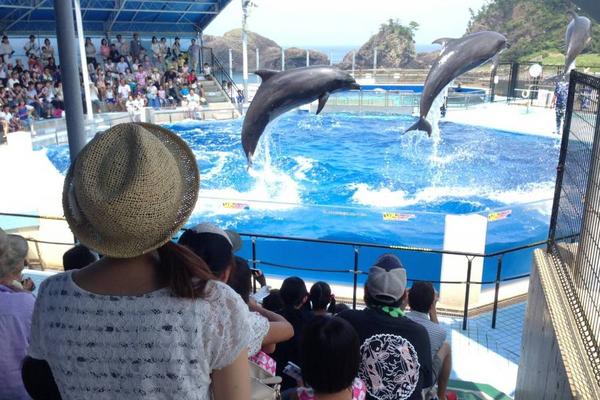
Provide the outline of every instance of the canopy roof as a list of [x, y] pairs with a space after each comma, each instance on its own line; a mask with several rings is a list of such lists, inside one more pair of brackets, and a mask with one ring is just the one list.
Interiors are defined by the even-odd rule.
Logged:
[[[137, 32], [144, 35], [170, 36], [202, 32], [207, 26], [232, 0], [80, 0], [81, 10], [83, 18], [83, 28], [86, 35], [99, 35], [123, 33], [130, 34]], [[68, 0], [0, 0], [0, 31], [5, 34], [22, 35], [27, 36], [31, 34], [44, 35], [55, 34], [54, 2]]]

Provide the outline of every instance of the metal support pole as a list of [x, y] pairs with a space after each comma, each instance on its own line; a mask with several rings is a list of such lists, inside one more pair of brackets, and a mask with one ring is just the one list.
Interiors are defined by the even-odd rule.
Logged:
[[285, 51], [283, 47], [281, 49], [281, 71], [285, 71]]
[[83, 109], [80, 82], [79, 81], [78, 64], [76, 60], [76, 51], [73, 38], [75, 37], [72, 2], [68, 1], [58, 1], [54, 3], [57, 38], [64, 97], [66, 121], [71, 162], [73, 161], [81, 149], [85, 146], [86, 140], [85, 127], [83, 117]]
[[359, 252], [359, 247], [354, 247], [354, 257], [353, 278], [353, 300], [352, 307], [355, 311], [356, 308], [357, 298], [358, 272], [359, 272], [358, 268]]
[[[256, 238], [254, 237], [252, 237], [252, 268], [255, 269], [256, 269]], [[254, 279], [253, 280], [253, 292], [256, 293], [256, 279], [254, 276], [254, 274], [252, 274]]]
[[[259, 48], [256, 48], [256, 70], [259, 70], [260, 68], [260, 55]], [[260, 78], [257, 74], [256, 76], [256, 82], [259, 83], [260, 83]]]
[[232, 49], [229, 49], [228, 54], [229, 52], [229, 75], [232, 80], [233, 78], [233, 64], [232, 53]]
[[306, 65], [307, 67], [310, 66], [310, 53], [308, 49], [306, 52]]
[[85, 97], [87, 121], [93, 121], [93, 113], [91, 97], [89, 73], [85, 50], [84, 33], [82, 22], [82, 17], [81, 13], [80, 0], [73, 0], [75, 10], [75, 14], [80, 57], [81, 61], [81, 69], [83, 80], [83, 85]]
[[244, 102], [247, 102], [248, 94], [248, 48], [247, 25], [248, 9], [249, 5], [247, 1], [242, 0], [242, 10], [243, 14], [242, 27], [242, 44], [243, 78], [243, 86]]
[[470, 285], [471, 274], [473, 257], [468, 257], [468, 264], [467, 277], [465, 294], [465, 298], [463, 316], [462, 330], [466, 330], [467, 329], [468, 307], [469, 303]]
[[492, 328], [495, 329], [496, 327], [497, 310], [498, 306], [498, 302], [500, 283], [502, 268], [503, 255], [500, 255], [498, 259], [497, 266], [497, 272], [495, 286], [495, 292], [493, 308], [492, 321]]
[[356, 53], [354, 50], [352, 53], [352, 75], [354, 78], [355, 74], [355, 59]]
[[374, 50], [373, 67], [373, 77], [375, 77], [377, 66], [377, 58], [378, 52], [376, 47]]
[[[199, 71], [202, 71], [204, 63], [204, 57], [203, 50], [204, 52], [203, 40], [203, 36], [202, 32], [197, 32], [197, 41], [200, 47], [199, 56], [199, 64], [196, 68], [200, 70]], [[197, 72], [199, 72], [198, 71], [194, 71]]]

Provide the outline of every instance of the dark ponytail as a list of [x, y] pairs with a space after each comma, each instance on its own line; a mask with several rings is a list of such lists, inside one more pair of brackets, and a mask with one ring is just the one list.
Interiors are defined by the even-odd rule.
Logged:
[[330, 313], [334, 313], [335, 309], [335, 297], [332, 295], [330, 286], [326, 282], [319, 281], [312, 286], [310, 290], [310, 301], [313, 311], [325, 310]]
[[185, 247], [170, 241], [157, 249], [160, 259], [161, 267], [165, 274], [172, 292], [176, 297], [183, 298], [196, 299], [203, 296], [205, 287], [208, 280], [215, 279], [207, 264], [192, 251]]

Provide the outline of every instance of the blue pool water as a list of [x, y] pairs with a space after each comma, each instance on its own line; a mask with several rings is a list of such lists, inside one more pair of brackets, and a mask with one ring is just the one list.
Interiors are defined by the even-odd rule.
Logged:
[[[450, 123], [441, 123], [441, 139], [438, 143], [419, 132], [401, 133], [415, 121], [411, 116], [335, 113], [319, 115], [291, 112], [272, 123], [260, 142], [253, 169], [247, 170], [240, 142], [241, 120], [184, 122], [168, 126], [189, 143], [196, 155], [201, 173], [201, 193], [190, 224], [206, 220], [244, 232], [419, 247], [443, 248], [444, 215], [478, 213], [485, 216], [500, 211], [509, 212], [509, 217], [488, 223], [487, 251], [499, 250], [546, 238], [559, 148], [556, 140]], [[257, 258], [263, 261], [294, 266], [347, 270], [353, 267], [354, 248], [260, 239], [257, 243]], [[405, 252], [400, 254], [413, 278], [439, 280], [440, 256]], [[529, 271], [530, 250], [504, 258], [503, 277], [516, 275]], [[68, 164], [67, 146], [48, 147], [47, 156], [63, 174]], [[302, 276], [348, 282], [353, 279], [350, 274], [305, 272]], [[359, 255], [360, 269], [366, 269], [381, 250], [361, 247]], [[495, 278], [495, 259], [486, 260], [484, 279]], [[289, 276], [293, 271], [266, 266], [267, 272]], [[241, 253], [250, 257], [250, 246], [246, 245]]]

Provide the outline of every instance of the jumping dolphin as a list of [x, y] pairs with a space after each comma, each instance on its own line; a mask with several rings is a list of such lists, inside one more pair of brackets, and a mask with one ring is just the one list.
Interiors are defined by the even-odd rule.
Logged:
[[259, 139], [269, 122], [286, 112], [294, 108], [314, 101], [319, 99], [317, 114], [321, 112], [330, 94], [335, 92], [360, 88], [351, 75], [336, 68], [325, 66], [316, 66], [293, 69], [281, 72], [269, 70], [258, 70], [254, 73], [261, 77], [262, 82], [248, 109], [243, 123], [242, 134], [242, 145], [250, 166]]
[[420, 102], [420, 120], [405, 131], [418, 130], [427, 132], [430, 137], [432, 128], [429, 122], [425, 119], [433, 102], [440, 92], [453, 80], [462, 74], [488, 61], [507, 46], [507, 39], [499, 33], [490, 31], [473, 33], [459, 39], [443, 38], [436, 40], [433, 44], [441, 44], [443, 47], [438, 58], [432, 66], [426, 79]]
[[566, 41], [566, 57], [564, 70], [564, 74], [567, 74], [572, 64], [585, 47], [591, 40], [591, 22], [587, 17], [579, 16], [573, 11], [567, 12], [573, 17], [567, 28], [565, 37]]

